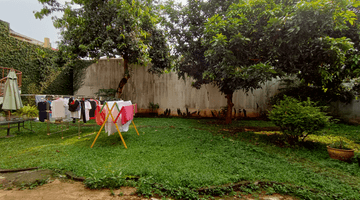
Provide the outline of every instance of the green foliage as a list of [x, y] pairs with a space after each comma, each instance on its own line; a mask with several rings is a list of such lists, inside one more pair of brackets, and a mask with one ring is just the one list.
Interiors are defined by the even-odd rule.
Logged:
[[113, 174], [106, 174], [104, 177], [98, 178], [94, 176], [91, 176], [85, 179], [84, 183], [88, 188], [93, 189], [113, 188], [115, 189], [120, 188], [120, 187], [125, 185], [126, 180], [120, 175], [122, 174], [121, 172], [117, 174], [111, 173]]
[[[358, 6], [357, 1], [333, 1], [329, 0], [313, 1], [278, 1], [256, 0], [242, 1], [189, 0], [187, 6], [179, 6], [170, 1], [164, 6], [167, 14], [165, 19], [170, 39], [174, 46], [174, 55], [178, 72], [180, 77], [190, 76], [195, 79], [193, 86], [199, 89], [201, 85], [211, 83], [217, 86], [222, 93], [229, 93], [241, 89], [247, 91], [259, 88], [261, 84], [275, 75], [280, 77], [291, 75], [298, 77], [305, 86], [309, 85], [325, 94], [320, 96], [322, 101], [335, 101], [339, 99], [351, 100], [354, 96], [346, 93], [342, 84], [345, 79], [352, 79], [359, 76], [360, 69], [358, 63], [360, 56], [360, 33], [359, 12], [355, 12]], [[331, 96], [330, 100], [327, 96]]]
[[39, 116], [39, 112], [37, 107], [35, 106], [30, 106], [29, 104], [26, 106], [24, 106], [16, 111], [15, 114], [16, 115], [20, 117], [23, 117], [25, 115], [30, 118], [34, 118]]
[[115, 95], [117, 91], [116, 89], [99, 89], [97, 93], [94, 94], [98, 96], [102, 99], [105, 100], [115, 100], [118, 98], [115, 98]]
[[311, 100], [319, 103], [317, 104], [324, 106], [328, 105], [332, 102], [339, 101], [345, 103], [350, 103], [354, 97], [354, 93], [350, 91], [339, 91], [335, 92], [332, 90], [327, 90], [326, 92], [320, 87], [315, 87], [311, 85], [307, 85], [298, 81], [293, 80], [289, 79], [282, 79], [280, 84], [285, 87], [280, 88], [280, 92], [273, 96], [270, 103], [273, 105], [277, 102], [283, 99], [284, 95], [292, 97], [297, 99], [301, 101], [306, 101], [309, 96]]
[[57, 62], [61, 56], [57, 51], [34, 44], [19, 40], [9, 35], [9, 29], [8, 24], [0, 20], [0, 66], [3, 67], [16, 69], [22, 72], [22, 85], [21, 89], [23, 94], [41, 94], [50, 91], [54, 94], [69, 94], [69, 90], [72, 95], [72, 81], [69, 79], [70, 75], [59, 77], [63, 70], [61, 65], [59, 66]]
[[[263, 83], [275, 76], [276, 72], [266, 59], [263, 58], [267, 47], [259, 38], [267, 34], [265, 31], [267, 24], [267, 20], [277, 13], [268, 10], [278, 6], [274, 3], [267, 7], [264, 1], [250, 1], [249, 5], [242, 1], [241, 2], [232, 0], [226, 1], [205, 1], [189, 0], [187, 5], [183, 7], [177, 6], [170, 2], [165, 6], [167, 15], [166, 24], [173, 42], [178, 72], [179, 77], [183, 78], [187, 75], [195, 79], [193, 86], [199, 89], [201, 85], [210, 83], [216, 86], [220, 92], [227, 95], [229, 109], [226, 118], [227, 123], [231, 123], [231, 114], [233, 105], [232, 100], [233, 93], [238, 90], [243, 90], [247, 92], [260, 88]], [[231, 4], [236, 2], [240, 4]], [[180, 18], [185, 20], [178, 20]]]
[[98, 59], [103, 56], [110, 57], [120, 56], [126, 60], [131, 64], [147, 65], [152, 62], [150, 71], [159, 73], [170, 66], [168, 47], [163, 31], [156, 26], [159, 21], [158, 9], [155, 3], [151, 0], [144, 1], [140, 0], [136, 0], [130, 1], [126, 0], [110, 1], [86, 0], [72, 1], [72, 4], [76, 4], [81, 7], [75, 9], [70, 6], [62, 5], [55, 0], [49, 1], [39, 0], [43, 5], [43, 9], [35, 14], [38, 19], [57, 11], [63, 11], [64, 15], [60, 18], [54, 18], [54, 27], [62, 29], [61, 34], [63, 39], [59, 45], [59, 49], [71, 60], [88, 57], [94, 59]]
[[349, 148], [346, 147], [348, 144], [342, 140], [338, 141], [337, 141], [329, 145], [330, 147], [338, 149], [344, 149], [348, 150]]
[[[345, 79], [358, 77], [359, 67], [358, 63], [359, 57], [359, 43], [360, 25], [358, 19], [359, 13], [349, 9], [355, 1], [337, 1], [324, 0], [320, 1], [303, 1], [295, 2], [286, 15], [275, 17], [271, 19], [268, 27], [269, 34], [267, 36], [272, 45], [268, 49], [272, 64], [287, 75], [291, 74], [299, 78], [302, 82], [304, 86], [312, 86], [312, 90], [324, 90], [319, 94], [323, 101], [335, 100], [344, 97], [345, 88], [341, 85]], [[349, 95], [351, 100], [354, 95]]]
[[158, 103], [154, 104], [153, 102], [149, 102], [149, 104], [148, 108], [154, 111], [158, 109], [159, 109], [159, 104]]
[[296, 142], [300, 137], [303, 141], [308, 134], [315, 134], [317, 133], [328, 125], [330, 117], [325, 115], [327, 114], [322, 111], [323, 107], [316, 107], [316, 104], [309, 99], [306, 101], [300, 102], [294, 98], [285, 96], [284, 99], [279, 102], [278, 105], [274, 105], [272, 110], [269, 113], [269, 118], [273, 123], [281, 128], [282, 132], [290, 138], [296, 139]]
[[[255, 141], [243, 140], [245, 136], [254, 133], [248, 132], [240, 132], [238, 139], [225, 137], [218, 130], [251, 126], [267, 127], [274, 126], [271, 122], [263, 121], [236, 121], [230, 125], [213, 124], [214, 120], [201, 119], [167, 118], [139, 118], [134, 121], [140, 133], [140, 137], [136, 134], [134, 128], [130, 127], [129, 132], [122, 133], [128, 147], [125, 149], [118, 135], [108, 136], [105, 132], [101, 132], [94, 147], [89, 148], [95, 136], [78, 138], [78, 135], [62, 139], [58, 134], [46, 135], [46, 123], [31, 123], [36, 133], [24, 130], [15, 137], [0, 141], [0, 150], [2, 154], [0, 161], [1, 168], [22, 168], [36, 166], [52, 169], [61, 169], [65, 171], [72, 171], [77, 176], [82, 176], [87, 178], [85, 182], [92, 188], [115, 187], [128, 184], [126, 178], [140, 177], [137, 181], [137, 194], [151, 196], [169, 196], [179, 199], [197, 199], [199, 194], [197, 189], [212, 186], [217, 186], [213, 193], [224, 194], [231, 193], [231, 188], [225, 184], [247, 181], [253, 183], [257, 180], [266, 180], [279, 183], [271, 186], [276, 193], [284, 193], [297, 196], [301, 199], [334, 199], [332, 195], [339, 199], [360, 199], [360, 174], [357, 163], [350, 164], [338, 162], [329, 158], [326, 151], [326, 147], [319, 145], [312, 149], [302, 148], [281, 148], [265, 143], [254, 145]], [[244, 186], [252, 193], [263, 188], [259, 185], [252, 184], [248, 187]], [[64, 136], [69, 136], [78, 132], [77, 127], [70, 127], [69, 131], [64, 131]], [[83, 127], [81, 136], [86, 135], [93, 132], [93, 127], [87, 128]], [[356, 130], [355, 126], [344, 125], [343, 130]], [[6, 130], [2, 130], [0, 134], [6, 134]], [[51, 130], [55, 129], [54, 125], [50, 126]], [[25, 122], [25, 126], [29, 126], [29, 122]], [[226, 185], [222, 191], [221, 185]], [[91, 119], [89, 123], [95, 123]]]

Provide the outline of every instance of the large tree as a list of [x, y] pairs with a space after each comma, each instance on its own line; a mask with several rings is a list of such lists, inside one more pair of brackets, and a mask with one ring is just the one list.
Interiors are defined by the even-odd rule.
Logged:
[[259, 88], [260, 84], [272, 77], [277, 71], [276, 76], [296, 76], [306, 84], [322, 88], [325, 91], [333, 91], [337, 92], [342, 89], [341, 84], [345, 78], [352, 78], [357, 76], [359, 67], [357, 63], [359, 59], [358, 47], [359, 43], [359, 24], [354, 9], [360, 4], [353, 0], [340, 1], [320, 0], [315, 1], [305, 0], [300, 1], [286, 0], [273, 1], [269, 0], [211, 1], [189, 0], [186, 7], [177, 7], [170, 1], [167, 6], [169, 23], [168, 30], [174, 41], [174, 55], [178, 57], [177, 63], [179, 75], [183, 77], [187, 75], [195, 79], [194, 86], [198, 88], [203, 84], [211, 83], [217, 86], [221, 92], [226, 94], [228, 105], [226, 122], [231, 123], [232, 94], [237, 90], [242, 89], [246, 91]]
[[118, 88], [118, 96], [119, 98], [127, 81], [130, 77], [129, 70], [129, 64], [147, 65], [151, 63], [149, 71], [156, 73], [160, 73], [165, 69], [170, 68], [169, 49], [163, 31], [158, 28], [157, 24], [159, 20], [157, 7], [152, 0], [73, 0], [68, 4], [62, 5], [55, 0], [39, 0], [44, 6], [40, 12], [35, 13], [36, 18], [41, 18], [55, 12], [61, 11], [65, 14], [60, 18], [53, 17], [54, 26], [60, 29], [62, 38], [59, 47], [60, 51], [66, 52], [69, 58], [73, 59], [86, 58], [90, 58], [96, 60], [104, 56], [109, 58], [121, 56], [124, 60], [124, 78], [119, 77], [120, 82]]
[[[293, 4], [292, 9], [287, 12], [286, 15], [272, 18], [268, 24], [270, 33], [264, 40], [272, 41], [272, 45], [268, 49], [270, 56], [272, 65], [287, 74], [295, 75], [302, 83], [300, 88], [309, 91], [317, 91], [317, 96], [327, 97], [324, 99], [314, 98], [328, 103], [331, 101], [341, 100], [349, 102], [351, 99], [344, 91], [343, 82], [359, 76], [359, 66], [358, 62], [360, 58], [360, 24], [358, 20], [360, 16], [358, 9], [359, 2], [352, 0], [340, 1], [318, 0], [316, 1], [299, 1]], [[299, 91], [296, 93], [303, 93]]]
[[177, 67], [180, 77], [184, 77], [187, 75], [196, 79], [192, 86], [199, 88], [204, 84], [212, 84], [218, 87], [220, 92], [224, 93], [227, 100], [227, 106], [226, 123], [231, 123], [232, 111], [233, 105], [232, 98], [234, 92], [241, 89], [247, 92], [254, 89], [260, 88], [262, 83], [272, 78], [275, 74], [275, 72], [264, 57], [266, 51], [264, 42], [259, 42], [259, 38], [265, 34], [267, 20], [275, 13], [267, 12], [278, 6], [274, 3], [272, 7], [263, 6], [260, 1], [252, 7], [244, 5], [234, 8], [231, 6], [236, 0], [220, 1], [211, 0], [209, 1], [203, 1], [189, 0], [185, 7], [175, 7], [171, 1], [168, 5], [167, 9], [169, 25], [168, 30], [175, 44], [174, 55], [178, 57]]

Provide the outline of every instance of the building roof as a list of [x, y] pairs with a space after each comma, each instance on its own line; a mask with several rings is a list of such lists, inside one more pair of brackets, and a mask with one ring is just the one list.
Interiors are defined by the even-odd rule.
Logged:
[[39, 41], [35, 39], [29, 37], [16, 32], [11, 29], [10, 30], [10, 36], [12, 36], [20, 40], [28, 42], [34, 44], [42, 46], [44, 46], [44, 42]]

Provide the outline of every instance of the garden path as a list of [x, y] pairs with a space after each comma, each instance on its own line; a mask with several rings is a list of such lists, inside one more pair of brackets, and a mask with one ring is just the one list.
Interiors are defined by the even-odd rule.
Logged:
[[[0, 190], [0, 200], [35, 200], [42, 199], [61, 200], [65, 199], [70, 200], [144, 200], [148, 198], [142, 198], [131, 194], [136, 191], [136, 188], [128, 187], [122, 187], [121, 189], [113, 190], [114, 196], [111, 193], [110, 189], [94, 190], [86, 189], [83, 183], [70, 180], [62, 180], [56, 179], [50, 183], [39, 186], [31, 190], [26, 189], [26, 190], [13, 189], [11, 190]], [[266, 200], [296, 200], [292, 197], [287, 195], [281, 195], [277, 194], [271, 195], [260, 194], [255, 196], [250, 195], [242, 196], [241, 200], [242, 199], [246, 199], [251, 200], [255, 199]], [[238, 197], [228, 197], [224, 198], [215, 198], [218, 199], [222, 199], [226, 200], [235, 199], [241, 199]], [[151, 198], [153, 200], [159, 200], [161, 199]], [[120, 192], [124, 195], [119, 196]]]

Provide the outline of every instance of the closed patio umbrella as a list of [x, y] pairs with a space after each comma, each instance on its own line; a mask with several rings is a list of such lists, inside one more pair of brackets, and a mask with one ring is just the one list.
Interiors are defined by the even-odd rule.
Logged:
[[2, 109], [5, 110], [17, 110], [23, 107], [23, 106], [20, 95], [17, 81], [17, 77], [15, 71], [11, 70], [8, 74], [4, 89], [4, 96]]

